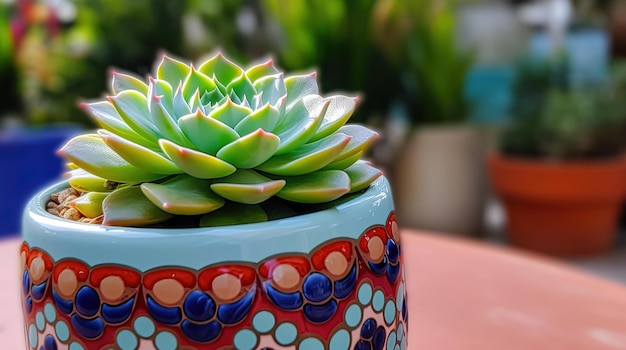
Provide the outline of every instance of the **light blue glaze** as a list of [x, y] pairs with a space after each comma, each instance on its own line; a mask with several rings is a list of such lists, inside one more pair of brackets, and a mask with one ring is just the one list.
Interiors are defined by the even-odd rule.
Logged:
[[315, 248], [326, 241], [341, 237], [357, 239], [371, 225], [384, 225], [394, 207], [389, 184], [383, 176], [373, 183], [367, 191], [360, 196], [333, 208], [309, 214], [267, 222], [215, 228], [165, 229], [114, 227], [81, 223], [64, 220], [47, 213], [44, 209], [51, 193], [57, 192], [66, 187], [66, 183], [60, 183], [41, 192], [32, 199], [24, 212], [22, 234], [25, 241], [32, 247], [40, 248], [48, 252], [55, 261], [69, 257], [81, 260], [92, 266], [103, 264], [119, 264], [133, 267], [143, 272], [156, 267], [169, 266], [182, 266], [194, 269], [199, 269], [219, 262], [234, 261], [257, 263], [271, 256], [287, 252], [296, 253], [309, 253]]

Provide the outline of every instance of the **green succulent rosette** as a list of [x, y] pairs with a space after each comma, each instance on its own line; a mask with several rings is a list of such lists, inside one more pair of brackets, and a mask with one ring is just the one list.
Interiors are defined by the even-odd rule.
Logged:
[[97, 133], [80, 135], [70, 140], [59, 150], [59, 154], [70, 162], [69, 185], [84, 193], [77, 201], [75, 207], [86, 217], [104, 215], [104, 225], [137, 226], [161, 223], [175, 216], [201, 216], [200, 225], [227, 224], [233, 215], [240, 218], [234, 222], [267, 220], [271, 215], [260, 205], [271, 199], [280, 198], [286, 203], [318, 204], [333, 201], [347, 194], [366, 189], [382, 172], [359, 159], [378, 137], [377, 133], [363, 126], [346, 124], [359, 99], [340, 95], [320, 97], [315, 74], [285, 76], [270, 61], [244, 69], [218, 54], [196, 66], [189, 65], [164, 55], [153, 76], [146, 82], [127, 74], [112, 72], [112, 95], [105, 100], [81, 104], [101, 128]]

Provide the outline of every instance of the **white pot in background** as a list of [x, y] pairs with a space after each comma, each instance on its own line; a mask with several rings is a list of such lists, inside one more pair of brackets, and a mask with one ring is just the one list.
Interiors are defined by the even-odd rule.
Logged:
[[412, 134], [396, 162], [393, 170], [396, 190], [396, 207], [398, 220], [401, 225], [431, 231], [471, 236], [480, 235], [483, 230], [483, 221], [486, 192], [486, 185], [484, 161], [486, 139], [480, 129], [464, 125], [456, 126], [428, 127], [419, 129]]

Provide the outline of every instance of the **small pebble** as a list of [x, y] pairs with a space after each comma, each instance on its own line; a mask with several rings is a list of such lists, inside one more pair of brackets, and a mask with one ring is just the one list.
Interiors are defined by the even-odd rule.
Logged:
[[69, 208], [61, 215], [65, 218], [70, 220], [79, 221], [82, 216], [78, 210], [74, 208]]
[[69, 190], [70, 189], [67, 189], [60, 192], [59, 191], [58, 198], [58, 203], [61, 204], [65, 203], [68, 196], [69, 197], [71, 194]]
[[74, 207], [71, 202], [80, 197], [82, 193], [72, 188], [69, 188], [51, 195], [51, 199], [46, 205], [46, 210], [51, 214], [70, 220], [84, 223], [95, 224], [102, 224], [103, 220], [103, 215], [93, 218], [88, 218], [82, 215], [79, 210]]

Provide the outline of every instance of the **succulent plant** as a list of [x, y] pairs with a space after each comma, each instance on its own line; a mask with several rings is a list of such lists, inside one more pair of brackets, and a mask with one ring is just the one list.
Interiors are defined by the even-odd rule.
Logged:
[[137, 226], [160, 223], [176, 216], [201, 216], [200, 225], [214, 225], [232, 222], [261, 221], [272, 217], [260, 204], [277, 197], [287, 204], [291, 202], [309, 204], [330, 202], [343, 196], [367, 188], [382, 172], [359, 159], [379, 135], [375, 132], [361, 125], [346, 125], [359, 99], [340, 95], [325, 97], [319, 95], [315, 73], [285, 77], [270, 60], [244, 70], [220, 53], [196, 66], [189, 65], [164, 55], [156, 66], [155, 75], [146, 82], [130, 75], [112, 72], [112, 95], [105, 100], [80, 104], [102, 129], [93, 134], [86, 134], [74, 137], [59, 150], [59, 154], [70, 162], [69, 185], [83, 193], [74, 206], [86, 217], [104, 215], [104, 225]]

